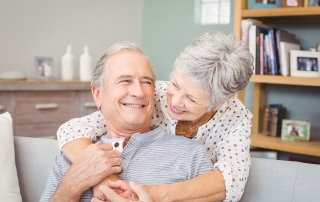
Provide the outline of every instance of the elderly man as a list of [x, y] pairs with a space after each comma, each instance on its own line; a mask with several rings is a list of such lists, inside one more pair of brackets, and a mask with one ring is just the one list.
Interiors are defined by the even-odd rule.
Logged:
[[158, 185], [184, 181], [214, 169], [212, 163], [203, 146], [189, 139], [178, 136], [168, 135], [160, 128], [150, 129], [151, 118], [154, 110], [154, 87], [155, 77], [151, 65], [138, 46], [130, 42], [120, 42], [111, 47], [101, 58], [94, 71], [91, 88], [94, 100], [104, 116], [105, 122], [108, 129], [107, 135], [109, 139], [124, 137], [125, 147], [119, 158], [119, 152], [112, 150], [112, 146], [99, 143], [89, 146], [81, 155], [74, 159], [72, 164], [62, 152], [57, 155], [45, 190], [40, 201], [90, 201], [93, 196], [92, 187], [96, 185], [109, 175], [119, 173], [120, 178], [127, 181], [134, 181], [140, 184]]

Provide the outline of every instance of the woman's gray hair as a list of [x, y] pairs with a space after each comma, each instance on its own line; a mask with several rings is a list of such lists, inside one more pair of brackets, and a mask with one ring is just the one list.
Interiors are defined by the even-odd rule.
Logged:
[[112, 46], [105, 52], [97, 63], [95, 69], [94, 69], [92, 78], [91, 82], [91, 86], [95, 86], [98, 87], [103, 90], [105, 87], [107, 79], [107, 61], [112, 55], [125, 50], [134, 51], [142, 54], [148, 61], [150, 65], [152, 71], [152, 75], [155, 83], [156, 79], [155, 74], [150, 62], [146, 56], [143, 53], [142, 49], [135, 43], [128, 41], [122, 41], [117, 43]]
[[237, 41], [233, 35], [226, 35], [219, 32], [212, 35], [207, 33], [195, 39], [180, 55], [176, 60], [174, 64], [174, 68], [171, 74], [175, 71], [182, 75], [186, 76], [196, 83], [201, 85], [207, 92], [208, 90], [211, 100], [211, 105], [209, 110], [211, 110], [219, 104], [227, 100], [238, 92], [246, 87], [253, 72], [253, 57], [249, 50], [248, 46], [242, 41]]

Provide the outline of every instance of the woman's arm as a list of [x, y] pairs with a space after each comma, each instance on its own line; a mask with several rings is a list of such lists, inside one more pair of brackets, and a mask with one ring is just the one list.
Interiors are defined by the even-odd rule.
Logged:
[[222, 173], [218, 170], [210, 171], [190, 180], [185, 181], [166, 185], [152, 186], [145, 186], [145, 188], [149, 194], [153, 197], [154, 201], [159, 201], [163, 202], [170, 201], [192, 201], [196, 202], [209, 201], [213, 201], [224, 200], [226, 197], [226, 190]]
[[60, 150], [61, 149], [72, 163], [76, 157], [88, 146], [92, 144], [92, 140], [96, 140], [97, 137], [107, 132], [107, 130], [103, 116], [99, 110], [89, 115], [79, 118], [72, 119], [60, 126], [57, 132], [57, 136]]

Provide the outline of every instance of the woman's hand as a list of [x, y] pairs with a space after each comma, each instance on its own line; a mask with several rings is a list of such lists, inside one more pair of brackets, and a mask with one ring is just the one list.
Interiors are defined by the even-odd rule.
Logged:
[[[99, 188], [101, 185], [105, 185], [109, 187], [109, 182], [114, 182], [121, 179], [119, 177], [117, 174], [113, 174], [111, 175], [106, 178], [100, 183], [93, 187], [93, 193], [94, 197], [101, 200], [101, 201], [105, 201], [107, 199], [103, 193]], [[113, 190], [118, 194], [124, 193], [123, 192], [123, 190], [121, 189], [114, 188]]]
[[[107, 196], [107, 200], [111, 202], [129, 202], [133, 201], [148, 202], [152, 202], [152, 198], [146, 191], [143, 187], [143, 186], [137, 184], [133, 182], [128, 183], [124, 183], [124, 181], [120, 180], [119, 181], [110, 183], [110, 187], [112, 183], [112, 186], [120, 188], [126, 188], [122, 186], [127, 186], [127, 190], [132, 190], [132, 193], [136, 194], [135, 196], [135, 197], [131, 197], [131, 199], [126, 199], [119, 195], [115, 192], [109, 187], [105, 185], [102, 185], [98, 188], [105, 194], [103, 195]], [[103, 202], [103, 200], [101, 200], [95, 197], [90, 201], [95, 202]], [[138, 196], [137, 198], [136, 195]]]

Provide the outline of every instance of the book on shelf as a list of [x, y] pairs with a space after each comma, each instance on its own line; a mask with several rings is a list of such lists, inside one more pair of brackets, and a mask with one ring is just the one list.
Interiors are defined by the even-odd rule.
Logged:
[[270, 56], [269, 43], [269, 39], [268, 35], [265, 35], [264, 38], [264, 73], [265, 75], [269, 75], [270, 73], [270, 68], [271, 70], [270, 63]]
[[300, 50], [300, 46], [299, 44], [289, 43], [282, 41], [280, 43], [280, 47], [279, 52], [281, 52], [281, 59], [280, 57], [281, 65], [281, 75], [284, 76], [289, 76], [290, 74], [290, 51], [293, 50]]
[[262, 27], [258, 25], [252, 25], [250, 26], [249, 35], [249, 48], [254, 58], [254, 63], [253, 61], [254, 67], [254, 74], [260, 74], [260, 37], [260, 33], [263, 33], [261, 34], [266, 35], [267, 34], [269, 29], [265, 27]]
[[280, 68], [278, 69], [280, 70], [279, 73], [280, 74], [284, 76], [288, 76], [287, 75], [283, 75], [286, 69], [283, 72], [283, 67], [284, 68], [282, 63], [283, 59], [281, 54], [282, 52], [280, 46], [280, 42], [285, 42], [294, 44], [298, 44], [299, 43], [294, 34], [287, 32], [289, 31], [282, 30], [278, 30], [277, 29], [276, 34], [277, 47], [276, 47], [278, 51], [279, 65]]
[[282, 75], [282, 62], [283, 60], [281, 54], [280, 46], [280, 42], [286, 42], [290, 43], [299, 44], [298, 40], [294, 34], [288, 32], [288, 31], [277, 28], [270, 27], [269, 25], [264, 24], [259, 21], [254, 21], [247, 19], [242, 21], [242, 25], [246, 26], [242, 28], [242, 40], [248, 40], [248, 45], [254, 59], [253, 64], [254, 68], [253, 73], [263, 75]]
[[250, 19], [245, 19], [241, 20], [241, 40], [244, 41], [248, 44], [249, 44], [249, 30], [251, 25], [259, 25], [259, 26], [268, 28], [269, 26], [265, 24], [261, 21], [260, 20], [252, 19], [248, 18]]
[[284, 107], [280, 104], [272, 104], [266, 107], [265, 108], [263, 119], [262, 132], [263, 134], [268, 136], [277, 137], [281, 136], [282, 120], [286, 118], [286, 114], [287, 112], [285, 107]]
[[276, 33], [277, 29], [275, 28], [270, 28], [268, 32], [270, 48], [271, 71], [271, 75], [278, 75], [279, 69], [279, 65], [278, 50], [276, 46], [277, 42], [276, 37]]

